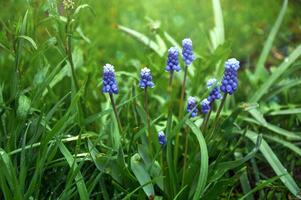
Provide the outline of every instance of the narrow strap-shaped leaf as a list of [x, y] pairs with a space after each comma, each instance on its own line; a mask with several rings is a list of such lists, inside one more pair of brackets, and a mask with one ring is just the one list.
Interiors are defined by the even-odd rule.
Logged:
[[238, 199], [240, 200], [244, 200], [249, 198], [247, 197], [249, 197], [255, 192], [262, 189], [272, 183], [280, 178], [279, 176], [275, 176], [277, 177], [273, 177], [267, 180], [265, 180], [260, 183], [256, 185], [256, 187], [251, 190], [242, 197]]
[[23, 35], [17, 37], [27, 40], [32, 46], [36, 51], [37, 49], [38, 48], [36, 43], [31, 37]]
[[263, 136], [259, 135], [258, 136], [256, 140], [256, 144], [252, 151], [251, 151], [244, 157], [233, 161], [229, 161], [223, 162], [217, 164], [216, 168], [213, 169], [213, 173], [210, 175], [210, 179], [207, 181], [210, 183], [214, 182], [221, 178], [225, 173], [231, 169], [233, 169], [245, 163], [255, 156], [255, 155], [257, 152], [261, 143], [262, 137]]
[[[176, 188], [177, 182], [176, 178], [177, 180], [176, 172], [173, 160], [172, 140], [173, 137], [172, 136], [172, 111], [169, 111], [168, 116], [167, 123], [167, 127], [166, 131], [167, 135], [166, 156], [168, 172], [168, 175], [166, 179], [165, 178], [165, 182], [169, 181], [169, 183], [167, 184], [164, 185], [169, 187], [170, 188], [169, 195], [174, 196], [176, 193], [177, 189]], [[164, 167], [166, 166], [163, 166], [163, 171], [164, 171]], [[166, 172], [164, 172], [164, 174], [165, 176]], [[162, 152], [165, 153], [165, 151]]]
[[78, 6], [74, 12], [74, 15], [78, 15], [82, 9], [87, 8], [94, 14], [92, 15], [96, 15], [96, 13], [93, 8], [94, 7], [92, 7], [88, 4], [83, 4], [79, 6]]
[[214, 49], [215, 49], [220, 45], [224, 43], [225, 37], [224, 30], [224, 26], [222, 12], [221, 5], [219, 0], [212, 0], [212, 2], [214, 14], [215, 27], [210, 31], [210, 36], [213, 48]]
[[264, 63], [266, 62], [268, 55], [272, 47], [273, 42], [276, 36], [284, 17], [287, 6], [288, 1], [286, 0], [284, 0], [281, 10], [273, 27], [264, 45], [264, 47], [262, 51], [258, 61], [256, 65], [255, 77], [261, 78], [263, 73], [266, 72], [264, 67]]
[[285, 147], [286, 147], [294, 152], [298, 155], [301, 156], [301, 149], [297, 146], [291, 142], [289, 142], [281, 138], [273, 136], [265, 135], [264, 137], [268, 139], [278, 143], [284, 146]]
[[78, 166], [75, 160], [72, 155], [66, 147], [61, 141], [59, 144], [59, 148], [61, 152], [64, 156], [68, 163], [70, 167], [74, 168], [70, 170], [73, 170], [77, 173], [75, 177], [75, 179], [77, 187], [79, 194], [81, 200], [87, 200], [89, 199], [89, 195], [87, 191], [86, 185], [84, 181], [84, 179], [80, 171], [81, 170], [75, 170], [78, 169]]
[[301, 45], [299, 45], [290, 55], [289, 57], [284, 59], [284, 60], [281, 64], [272, 74], [264, 83], [258, 90], [257, 89], [253, 96], [251, 96], [250, 101], [251, 103], [258, 102], [262, 97], [262, 96], [268, 92], [270, 88], [277, 80], [291, 65], [301, 54]]
[[298, 134], [294, 132], [286, 130], [277, 126], [267, 122], [260, 111], [256, 109], [251, 109], [247, 111], [254, 117], [255, 121], [250, 120], [252, 121], [245, 119], [248, 121], [252, 123], [255, 123], [272, 131], [287, 138], [289, 140], [301, 140], [301, 136]]
[[131, 157], [131, 168], [133, 172], [141, 186], [144, 185], [143, 188], [144, 191], [148, 198], [149, 197], [154, 196], [154, 190], [151, 178], [148, 172], [147, 171], [142, 159], [139, 154], [136, 153], [136, 154]]
[[[262, 140], [259, 149], [268, 162], [269, 164], [277, 175], [277, 176], [281, 176], [280, 178], [283, 183], [293, 195], [294, 195], [298, 198], [301, 198], [300, 191], [300, 189], [293, 178], [292, 177], [287, 171], [288, 170], [284, 167], [268, 144], [263, 138]], [[258, 135], [257, 133], [248, 130], [246, 133], [246, 137], [250, 139], [253, 143], [256, 143]]]
[[[111, 108], [104, 110], [100, 112], [87, 117], [85, 120], [85, 125], [87, 125], [94, 122], [99, 119], [105, 115], [109, 114], [114, 111], [112, 110], [114, 109]], [[142, 94], [144, 94], [142, 92], [132, 97], [127, 100], [124, 101], [118, 105], [117, 104], [117, 108], [120, 108], [128, 104], [129, 103], [130, 103], [140, 96]]]
[[289, 108], [291, 109], [280, 110], [274, 111], [268, 114], [269, 115], [273, 115], [271, 116], [276, 115], [288, 115], [297, 114], [301, 113], [301, 108]]
[[[250, 193], [251, 189], [250, 182], [248, 176], [248, 172], [246, 167], [244, 168], [243, 169], [242, 175], [241, 173], [239, 180], [240, 178], [240, 182], [242, 189], [243, 193], [246, 194]], [[234, 155], [236, 159], [242, 159], [243, 157], [243, 156], [241, 152], [235, 152]], [[248, 200], [254, 200], [254, 197], [252, 193], [245, 199]]]
[[208, 172], [208, 164], [209, 160], [208, 159], [208, 155], [207, 146], [204, 138], [200, 130], [199, 129], [192, 121], [188, 120], [186, 123], [190, 128], [194, 134], [196, 136], [199, 143], [200, 148], [201, 160], [200, 170], [199, 177], [195, 193], [194, 192], [193, 200], [199, 200], [203, 193], [206, 185]]
[[11, 193], [15, 200], [16, 199], [21, 199], [22, 195], [21, 194], [21, 190], [19, 182], [17, 178], [16, 171], [9, 156], [4, 150], [0, 148], [0, 175], [2, 178], [5, 177], [7, 183], [11, 190], [15, 192]]
[[124, 32], [128, 34], [142, 43], [150, 48], [154, 51], [161, 57], [163, 56], [165, 52], [163, 48], [162, 50], [159, 45], [154, 41], [150, 39], [150, 38], [143, 34], [137, 31], [126, 27], [121, 25], [119, 25], [118, 28]]

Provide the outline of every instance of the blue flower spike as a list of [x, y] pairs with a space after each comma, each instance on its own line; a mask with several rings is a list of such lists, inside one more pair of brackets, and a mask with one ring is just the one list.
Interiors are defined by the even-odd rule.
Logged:
[[140, 75], [140, 80], [139, 87], [143, 89], [145, 89], [149, 87], [149, 88], [153, 88], [155, 86], [152, 80], [151, 70], [148, 68], [146, 67], [142, 69]]
[[191, 95], [188, 99], [187, 104], [187, 112], [190, 113], [191, 113], [191, 118], [193, 118], [197, 116], [198, 112], [196, 99], [195, 97], [191, 97]]
[[102, 92], [105, 93], [114, 94], [118, 94], [118, 86], [116, 81], [115, 74], [114, 66], [110, 64], [106, 64], [103, 68], [103, 85]]
[[160, 131], [158, 134], [158, 139], [161, 146], [165, 146], [167, 142], [166, 136], [165, 135], [163, 131]]
[[210, 89], [212, 88], [211, 92], [209, 94], [208, 99], [207, 97], [208, 101], [213, 102], [216, 100], [221, 99], [222, 97], [222, 96], [219, 89], [217, 80], [214, 78], [210, 79], [207, 82], [207, 88]]
[[239, 61], [234, 58], [230, 58], [232, 59], [228, 59], [225, 63], [225, 68], [224, 75], [222, 81], [221, 87], [220, 88], [223, 93], [232, 95], [237, 89], [238, 85], [238, 83], [237, 72], [240, 67], [240, 65]]
[[211, 103], [207, 98], [205, 99], [201, 102], [202, 112], [203, 114], [207, 114], [211, 108], [210, 103]]
[[187, 67], [188, 66], [195, 60], [194, 52], [193, 54], [192, 42], [190, 38], [186, 38], [182, 40], [182, 57]]
[[179, 55], [178, 50], [176, 47], [171, 47], [168, 51], [167, 66], [166, 64], [165, 70], [169, 72], [173, 72], [175, 71], [179, 72], [181, 69], [179, 64], [178, 55]]

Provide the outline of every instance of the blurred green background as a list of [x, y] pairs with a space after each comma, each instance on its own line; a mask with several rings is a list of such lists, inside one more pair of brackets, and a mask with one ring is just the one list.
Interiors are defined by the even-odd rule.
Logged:
[[[144, 33], [149, 36], [154, 35], [147, 17], [160, 22], [160, 28], [156, 31], [165, 30], [179, 42], [186, 37], [191, 37], [194, 43], [194, 48], [198, 54], [203, 55], [208, 53], [209, 32], [214, 26], [214, 21], [211, 1], [203, 0], [189, 0], [185, 1], [181, 0], [147, 0], [143, 1], [129, 0], [89, 0], [84, 2], [91, 5], [95, 12], [95, 16], [87, 10], [81, 13], [80, 19], [81, 21], [80, 26], [84, 34], [91, 40], [91, 44], [84, 43], [80, 46], [84, 49], [84, 55], [87, 60], [95, 60], [99, 65], [114, 59], [115, 64], [121, 67], [128, 64], [131, 59], [144, 59], [148, 54], [148, 48], [143, 49], [140, 44], [120, 31], [116, 28], [118, 24], [126, 26]], [[226, 41], [230, 41], [232, 48], [232, 55], [234, 55], [242, 60], [250, 60], [252, 65], [255, 61], [251, 59], [259, 54], [262, 49], [265, 40], [276, 19], [282, 3], [282, 0], [253, 0], [249, 1], [243, 0], [221, 0], [223, 12]], [[300, 18], [301, 14], [301, 2], [298, 0], [291, 0], [283, 23], [274, 44], [277, 49], [285, 53], [289, 43], [292, 46], [301, 42]], [[2, 1], [0, 16], [3, 22], [19, 20], [24, 15], [28, 4], [35, 5], [37, 10], [41, 12], [40, 6], [44, 6], [43, 1], [9, 0], [11, 1]], [[41, 41], [44, 38], [37, 38]], [[44, 25], [41, 29], [45, 29]]]

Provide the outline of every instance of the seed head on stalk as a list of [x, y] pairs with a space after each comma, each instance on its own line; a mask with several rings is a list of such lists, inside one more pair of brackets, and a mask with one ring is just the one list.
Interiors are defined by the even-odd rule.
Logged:
[[73, 0], [63, 0], [63, 5], [65, 10], [70, 10], [74, 9], [75, 3]]

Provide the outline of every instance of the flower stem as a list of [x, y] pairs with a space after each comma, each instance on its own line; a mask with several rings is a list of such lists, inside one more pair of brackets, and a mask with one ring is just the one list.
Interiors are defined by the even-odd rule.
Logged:
[[171, 92], [172, 87], [173, 75], [173, 71], [171, 71], [170, 74], [169, 80], [168, 91]]
[[164, 162], [164, 153], [166, 152], [162, 151], [160, 158], [161, 168], [161, 174], [162, 172], [161, 176], [163, 176], [167, 173], [165, 173]]
[[153, 166], [154, 166], [156, 160], [159, 156], [159, 159], [161, 159], [161, 164], [163, 162], [162, 159], [162, 154], [160, 157], [160, 153], [163, 152], [163, 148], [162, 147], [158, 150], [160, 151], [157, 151], [155, 155], [154, 156], [154, 157], [151, 162], [147, 171], [151, 171]]
[[173, 75], [173, 71], [171, 71], [170, 74], [169, 82], [168, 89], [167, 89], [169, 94], [170, 100], [168, 111], [168, 113], [171, 113], [172, 111], [172, 89]]
[[[70, 65], [71, 70], [71, 74], [72, 78], [71, 77], [72, 90], [74, 94], [78, 92], [80, 88], [79, 86], [77, 77], [75, 71], [75, 66], [73, 61], [72, 48], [72, 36], [71, 19], [69, 13], [67, 17], [67, 22], [65, 27], [66, 37], [65, 52]], [[83, 121], [85, 114], [85, 107], [83, 99], [81, 98], [77, 104], [78, 110], [78, 115], [80, 123], [79, 126], [82, 127], [83, 127]], [[74, 92], [73, 89], [73, 85], [74, 87]]]
[[210, 109], [208, 114], [206, 115], [205, 116], [204, 122], [202, 123], [201, 130], [201, 131], [203, 135], [207, 127], [209, 119], [210, 119], [210, 114], [211, 116], [212, 108], [210, 104], [211, 109]]
[[186, 168], [187, 159], [188, 149], [188, 141], [189, 143], [188, 136], [188, 131], [189, 130], [185, 129], [186, 134], [185, 137], [185, 147], [184, 154], [183, 169], [182, 183], [182, 187], [183, 187], [185, 182]]
[[120, 118], [119, 118], [116, 106], [114, 99], [113, 94], [110, 93], [110, 96], [109, 94], [111, 102], [114, 113], [117, 121], [120, 134], [122, 134], [122, 128]]
[[186, 64], [184, 72], [184, 77], [181, 90], [181, 94], [179, 106], [179, 118], [181, 118], [183, 114], [183, 105], [185, 93], [186, 83], [187, 75], [188, 67]]
[[72, 77], [76, 92], [79, 90], [79, 87], [75, 71], [75, 68], [73, 60], [72, 51], [72, 31], [70, 31], [70, 16], [68, 16], [67, 19], [66, 28], [65, 26], [66, 36], [66, 44], [65, 49], [70, 65]]
[[213, 124], [212, 129], [210, 132], [210, 135], [208, 135], [208, 141], [210, 140], [213, 135], [215, 131], [219, 120], [220, 114], [225, 102], [227, 96], [227, 92], [223, 97], [217, 111], [215, 119]]
[[150, 117], [148, 107], [148, 98], [147, 91], [147, 87], [145, 87], [144, 92], [144, 107], [147, 117], [147, 122], [148, 138], [150, 146], [151, 147], [152, 140], [151, 139], [151, 132], [150, 128], [151, 130], [150, 123]]
[[[166, 158], [166, 154], [165, 147], [163, 146], [161, 146], [161, 170], [162, 174], [161, 175], [162, 177], [167, 177], [167, 173], [168, 175], [167, 171], [168, 161], [167, 163], [167, 167], [165, 163]], [[164, 182], [163, 185], [164, 189], [167, 188], [168, 188], [168, 186], [167, 179], [164, 178]]]
[[[184, 72], [184, 78], [182, 83], [181, 94], [179, 105], [179, 119], [181, 119], [183, 114], [183, 105], [185, 93], [185, 88], [187, 76], [188, 67], [186, 64]], [[180, 135], [179, 132], [176, 136], [175, 147], [175, 163], [178, 156], [179, 142]]]

